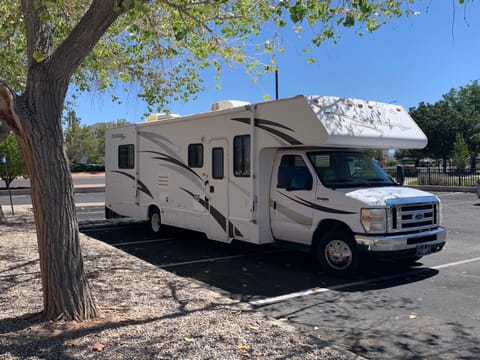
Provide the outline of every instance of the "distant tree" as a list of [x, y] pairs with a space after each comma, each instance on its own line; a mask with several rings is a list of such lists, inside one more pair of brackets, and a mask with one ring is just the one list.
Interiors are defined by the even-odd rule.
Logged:
[[102, 123], [97, 125], [94, 131], [94, 149], [91, 155], [91, 159], [97, 159], [94, 161], [90, 161], [93, 163], [103, 163], [105, 156], [105, 133], [106, 129], [127, 125], [128, 123], [126, 119], [119, 119], [115, 121], [107, 123]]
[[9, 134], [10, 133], [10, 129], [8, 127], [5, 122], [0, 121], [0, 142], [6, 139], [6, 138]]
[[5, 186], [9, 186], [14, 179], [27, 175], [27, 170], [25, 162], [22, 154], [16, 140], [15, 136], [11, 133], [5, 140], [0, 142], [0, 158], [5, 157], [7, 161], [8, 168], [5, 167], [4, 164], [0, 164], [0, 178], [5, 182]]
[[470, 162], [471, 169], [475, 169], [476, 165], [476, 158], [480, 151], [480, 85], [476, 79], [469, 84], [458, 89], [453, 89], [443, 96], [444, 101], [446, 101], [451, 110], [455, 115], [454, 120], [451, 118], [456, 124], [457, 131], [463, 134], [463, 138], [469, 150]]
[[65, 145], [67, 157], [70, 162], [74, 164], [81, 162], [84, 158], [86, 160], [87, 156], [91, 153], [94, 147], [94, 138], [89, 126], [83, 126], [80, 124], [80, 120], [76, 115], [74, 111], [70, 110], [65, 117], [65, 119], [68, 125], [65, 131]]
[[453, 163], [457, 168], [458, 169], [465, 169], [467, 160], [469, 153], [467, 145], [461, 133], [457, 133], [456, 135], [456, 139], [453, 148], [452, 159]]
[[420, 160], [425, 157], [426, 157], [426, 152], [422, 149], [400, 149], [395, 152], [395, 157], [400, 163], [402, 159], [412, 159], [416, 167], [420, 166]]
[[441, 159], [445, 171], [446, 169], [447, 160], [452, 152], [457, 128], [456, 114], [452, 112], [452, 110], [445, 101], [439, 101], [434, 104], [430, 104], [420, 103], [417, 109], [410, 112], [412, 116], [428, 137], [428, 143], [423, 153], [423, 157], [431, 157], [435, 159]]

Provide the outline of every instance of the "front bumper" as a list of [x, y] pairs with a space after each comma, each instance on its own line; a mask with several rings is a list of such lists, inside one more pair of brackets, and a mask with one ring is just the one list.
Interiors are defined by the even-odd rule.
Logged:
[[363, 251], [380, 255], [384, 253], [403, 253], [407, 256], [412, 253], [414, 257], [418, 252], [418, 247], [421, 246], [426, 245], [430, 248], [432, 253], [440, 251], [446, 243], [446, 231], [444, 227], [439, 227], [432, 230], [409, 234], [393, 235], [388, 236], [384, 235], [356, 234], [355, 239], [359, 249]]

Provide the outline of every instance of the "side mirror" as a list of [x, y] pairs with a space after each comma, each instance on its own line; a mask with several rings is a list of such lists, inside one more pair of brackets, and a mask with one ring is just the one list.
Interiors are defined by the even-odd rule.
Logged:
[[396, 179], [397, 181], [400, 185], [404, 185], [405, 177], [405, 170], [403, 166], [401, 165], [397, 165], [396, 170]]

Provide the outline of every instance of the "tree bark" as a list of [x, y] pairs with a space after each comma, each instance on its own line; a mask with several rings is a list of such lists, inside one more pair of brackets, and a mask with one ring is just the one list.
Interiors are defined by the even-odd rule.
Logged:
[[14, 102], [10, 107], [7, 124], [17, 126], [15, 133], [27, 165], [31, 186], [31, 195], [36, 227], [43, 292], [43, 314], [45, 319], [52, 320], [62, 318], [70, 320], [83, 320], [97, 317], [97, 310], [90, 292], [83, 264], [75, 205], [73, 184], [65, 155], [61, 122], [61, 107], [58, 103], [59, 96], [58, 91], [62, 84], [55, 84], [47, 75], [46, 69], [37, 69], [31, 83], [35, 85], [27, 90], [27, 96], [11, 97]]

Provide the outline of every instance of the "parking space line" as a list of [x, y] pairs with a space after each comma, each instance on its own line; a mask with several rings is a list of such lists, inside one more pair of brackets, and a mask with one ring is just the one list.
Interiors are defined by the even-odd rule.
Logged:
[[250, 305], [257, 306], [262, 306], [280, 302], [296, 298], [308, 296], [326, 292], [333, 291], [366, 284], [374, 282], [378, 282], [413, 275], [417, 275], [423, 272], [428, 271], [433, 269], [436, 270], [465, 264], [473, 262], [480, 261], [480, 256], [475, 258], [467, 259], [450, 263], [408, 271], [400, 274], [383, 276], [365, 280], [336, 285], [326, 288], [314, 288], [292, 293], [269, 298], [261, 299], [248, 302]]
[[477, 258], [474, 258], [458, 261], [441, 265], [430, 267], [433, 269], [440, 269], [454, 266], [461, 265], [477, 261], [480, 261], [480, 257], [475, 257]]
[[130, 245], [141, 244], [145, 243], [160, 242], [167, 241], [177, 239], [173, 237], [169, 237], [171, 238], [161, 238], [138, 241], [129, 242], [125, 242], [109, 244], [109, 245], [114, 246], [119, 246]]
[[259, 255], [275, 253], [281, 252], [285, 252], [287, 250], [270, 250], [272, 251], [260, 252], [256, 253], [252, 254], [253, 253], [238, 255], [228, 256], [212, 258], [203, 259], [183, 262], [173, 263], [157, 266], [160, 268], [166, 268], [178, 266], [189, 265], [201, 263], [215, 262], [216, 261], [227, 260], [240, 258], [247, 257], [254, 255]]

